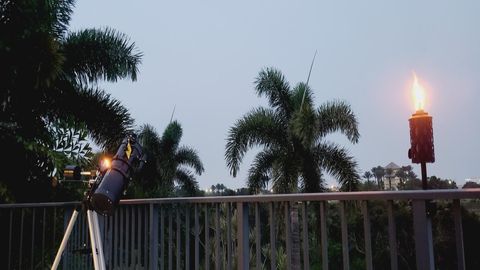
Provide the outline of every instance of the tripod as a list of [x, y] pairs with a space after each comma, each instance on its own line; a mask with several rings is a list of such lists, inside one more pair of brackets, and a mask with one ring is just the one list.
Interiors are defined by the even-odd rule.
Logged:
[[[98, 217], [96, 213], [92, 210], [87, 208], [86, 212], [87, 216], [89, 232], [94, 266], [94, 269], [99, 270], [106, 269], [100, 232], [99, 228]], [[73, 212], [67, 227], [60, 246], [58, 250], [54, 261], [51, 268], [52, 270], [56, 270], [60, 262], [61, 258], [66, 246], [76, 221], [79, 213], [79, 209], [75, 209]]]

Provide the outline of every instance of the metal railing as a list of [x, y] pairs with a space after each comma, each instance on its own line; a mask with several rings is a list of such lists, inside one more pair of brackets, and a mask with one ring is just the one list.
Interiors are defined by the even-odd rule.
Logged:
[[[441, 208], [449, 214], [446, 222], [454, 228], [450, 233], [456, 246], [453, 265], [458, 269], [470, 268], [466, 265], [462, 219], [462, 202], [480, 199], [480, 189], [457, 190], [397, 191], [238, 196], [123, 200], [112, 217], [100, 217], [100, 221], [107, 269], [301, 269], [349, 269], [360, 264], [366, 269], [402, 269], [407, 267], [421, 269], [433, 269], [437, 265], [446, 262], [436, 260], [434, 244], [439, 242], [437, 233], [431, 233], [432, 219], [435, 226], [439, 226], [431, 201], [443, 203]], [[11, 204], [0, 206], [0, 229], [1, 269], [44, 269], [49, 267], [63, 235], [63, 231], [77, 202], [65, 203]], [[79, 218], [62, 259], [63, 269], [92, 269], [87, 227], [84, 216]]]

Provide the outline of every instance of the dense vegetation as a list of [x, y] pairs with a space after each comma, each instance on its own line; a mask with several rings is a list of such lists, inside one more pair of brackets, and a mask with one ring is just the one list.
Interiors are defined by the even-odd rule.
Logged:
[[133, 120], [127, 110], [116, 100], [97, 87], [98, 80], [114, 82], [122, 78], [136, 79], [141, 56], [134, 43], [129, 41], [126, 36], [112, 29], [86, 29], [74, 32], [68, 30], [69, 23], [74, 5], [74, 1], [45, 1], [19, 0], [17, 1], [3, 1], [0, 7], [0, 59], [0, 73], [2, 77], [0, 104], [0, 137], [4, 152], [9, 156], [3, 159], [0, 187], [3, 193], [1, 201], [33, 201], [54, 199], [51, 183], [52, 177], [59, 176], [66, 162], [80, 162], [84, 158], [88, 158], [89, 148], [86, 141], [86, 135], [99, 145], [107, 149], [117, 147], [117, 143], [132, 128]]

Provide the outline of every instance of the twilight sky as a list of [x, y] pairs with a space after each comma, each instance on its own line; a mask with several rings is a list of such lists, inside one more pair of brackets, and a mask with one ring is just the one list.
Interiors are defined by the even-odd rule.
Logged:
[[[378, 165], [384, 166], [392, 161], [400, 165], [412, 164], [406, 155], [409, 145], [408, 119], [414, 110], [410, 94], [413, 70], [428, 89], [426, 110], [433, 116], [436, 162], [428, 165], [429, 174], [456, 180], [459, 185], [463, 185], [465, 178], [480, 177], [480, 126], [479, 115], [480, 87], [480, 19], [480, 1], [272, 1], [104, 1], [82, 0], [77, 2], [71, 25], [72, 30], [93, 27], [111, 27], [128, 35], [145, 55], [137, 82], [123, 81], [113, 84], [100, 84], [104, 89], [122, 102], [130, 111], [138, 126], [147, 123], [153, 125], [161, 135], [176, 104], [175, 118], [184, 128], [183, 144], [197, 148], [206, 170], [198, 179], [201, 188], [205, 188], [220, 182], [233, 189], [244, 186], [248, 168], [255, 152], [253, 150], [244, 160], [238, 177], [232, 179], [225, 165], [224, 152], [228, 129], [244, 114], [254, 107], [266, 104], [266, 100], [255, 95], [253, 82], [261, 68], [273, 66], [281, 70], [292, 85], [306, 80], [314, 51], [318, 51], [309, 84], [314, 91], [317, 106], [325, 101], [339, 99], [349, 102], [358, 118], [361, 137], [359, 144], [353, 145], [337, 133], [327, 138], [345, 146], [358, 161], [361, 172]], [[328, 176], [329, 185], [337, 183]], [[419, 165], [414, 165], [415, 170], [419, 175]]]

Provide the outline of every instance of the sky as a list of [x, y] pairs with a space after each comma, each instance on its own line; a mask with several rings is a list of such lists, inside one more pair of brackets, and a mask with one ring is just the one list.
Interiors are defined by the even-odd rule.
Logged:
[[[326, 139], [345, 146], [357, 161], [361, 172], [393, 162], [399, 165], [413, 165], [416, 173], [420, 174], [419, 164], [412, 164], [407, 155], [410, 141], [408, 119], [415, 110], [410, 91], [414, 71], [427, 90], [426, 110], [433, 118], [436, 162], [428, 165], [428, 174], [455, 180], [461, 186], [467, 178], [480, 177], [480, 131], [479, 111], [480, 91], [480, 32], [479, 1], [272, 1], [102, 1], [84, 0], [76, 2], [70, 30], [111, 27], [127, 35], [144, 55], [137, 82], [123, 81], [115, 83], [100, 83], [101, 87], [128, 108], [138, 127], [149, 123], [161, 134], [168, 123], [175, 107], [174, 119], [180, 121], [184, 132], [182, 144], [195, 148], [204, 164], [205, 172], [197, 178], [201, 189], [220, 182], [230, 188], [245, 187], [247, 172], [256, 150], [250, 151], [244, 160], [237, 178], [231, 177], [224, 161], [225, 145], [229, 128], [243, 115], [255, 107], [267, 105], [265, 98], [257, 96], [254, 90], [254, 79], [263, 68], [274, 67], [282, 71], [291, 85], [306, 81], [313, 54], [317, 52], [309, 83], [314, 92], [316, 106], [331, 100], [343, 100], [349, 103], [358, 119], [361, 137], [358, 144], [352, 145], [342, 134], [333, 134]], [[328, 185], [336, 185], [336, 180], [327, 176]]]

